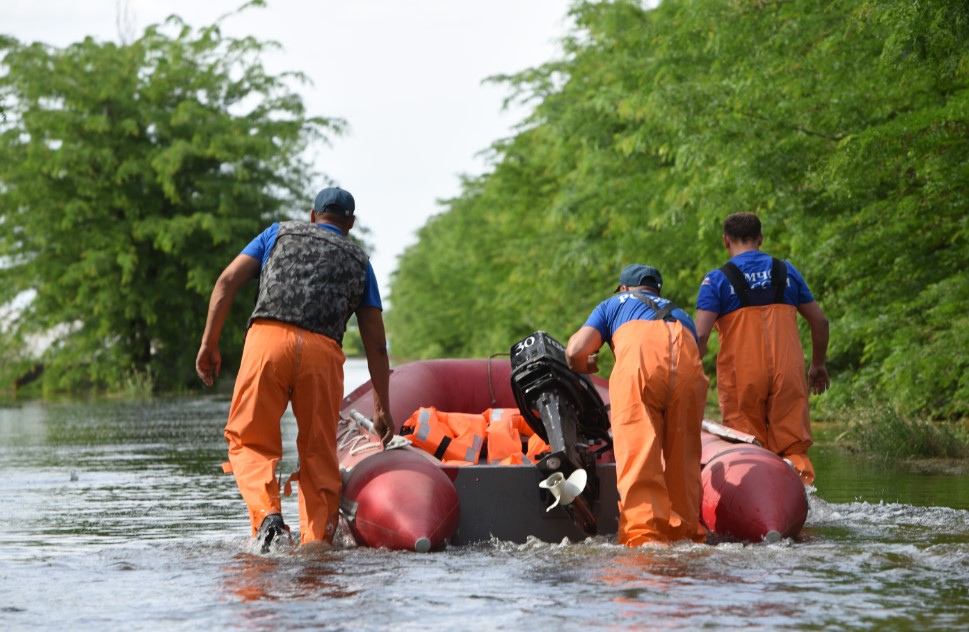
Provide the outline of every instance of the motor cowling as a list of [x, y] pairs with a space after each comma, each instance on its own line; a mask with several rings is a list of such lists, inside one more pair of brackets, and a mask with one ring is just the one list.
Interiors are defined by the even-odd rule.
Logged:
[[511, 385], [516, 402], [526, 423], [550, 446], [551, 450], [537, 465], [547, 477], [559, 472], [567, 479], [576, 469], [584, 469], [588, 475], [586, 489], [566, 507], [579, 528], [588, 535], [595, 535], [597, 528], [592, 508], [598, 496], [598, 481], [595, 468], [595, 456], [588, 447], [594, 444], [608, 448], [612, 446], [607, 408], [589, 377], [570, 370], [566, 362], [564, 345], [543, 331], [537, 331], [513, 345], [511, 349]]

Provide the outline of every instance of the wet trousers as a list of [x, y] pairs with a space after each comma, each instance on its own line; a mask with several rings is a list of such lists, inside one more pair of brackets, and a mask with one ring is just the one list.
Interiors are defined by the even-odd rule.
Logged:
[[283, 454], [280, 420], [290, 403], [297, 423], [296, 445], [299, 456], [298, 504], [301, 542], [332, 541], [337, 526], [341, 481], [336, 445], [336, 432], [343, 391], [343, 366], [345, 357], [339, 344], [333, 339], [290, 324], [269, 320], [256, 320], [248, 330], [225, 433], [231, 469], [247, 507], [254, 535], [267, 514], [281, 512], [280, 486], [275, 474]]
[[812, 444], [805, 362], [796, 321], [796, 308], [788, 304], [742, 308], [719, 318], [716, 323], [720, 342], [717, 364], [719, 402], [724, 425], [755, 436], [764, 447], [790, 461], [806, 484], [812, 483], [815, 477], [814, 468], [806, 453]]
[[691, 332], [678, 322], [652, 321], [630, 321], [619, 328], [613, 336], [616, 363], [609, 381], [612, 429], [620, 500], [619, 543], [629, 546], [686, 539], [702, 542], [705, 536], [699, 525], [701, 486], [701, 425], [709, 382], [703, 371], [696, 342]]

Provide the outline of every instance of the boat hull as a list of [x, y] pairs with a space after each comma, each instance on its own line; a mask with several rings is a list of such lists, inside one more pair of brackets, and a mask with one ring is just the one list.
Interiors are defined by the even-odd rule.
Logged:
[[[545, 511], [555, 500], [548, 491], [539, 487], [542, 477], [541, 472], [534, 466], [478, 465], [446, 468], [454, 471], [454, 482], [462, 507], [461, 517], [451, 543], [457, 546], [494, 539], [524, 544], [530, 537], [546, 542], [581, 541], [587, 537], [562, 506]], [[599, 498], [591, 509], [596, 518], [599, 534], [614, 535], [618, 530], [618, 492], [616, 486], [616, 470], [614, 464], [598, 464], [596, 468], [600, 486]]]
[[[808, 515], [804, 487], [795, 471], [779, 457], [756, 445], [743, 442], [747, 438], [732, 439], [709, 432], [721, 428], [723, 436], [732, 434], [716, 424], [704, 421], [701, 519], [714, 539], [754, 542], [796, 536]], [[580, 541], [586, 537], [562, 506], [545, 511], [554, 501], [548, 491], [539, 487], [543, 474], [535, 466], [448, 466], [436, 461], [431, 462], [451, 484], [459, 504], [454, 530], [446, 539], [457, 546], [492, 539], [523, 543], [531, 537], [548, 542]], [[506, 359], [449, 359], [413, 362], [394, 368], [390, 380], [391, 413], [399, 427], [417, 408], [435, 406], [439, 411], [481, 413], [490, 408], [517, 408], [510, 381], [511, 367]], [[615, 463], [602, 462], [595, 465], [600, 488], [598, 498], [591, 510], [596, 519], [599, 535], [614, 535], [618, 529], [618, 498]], [[370, 418], [374, 410], [369, 382], [347, 396], [340, 407], [345, 415], [353, 411]], [[604, 402], [608, 403], [608, 383], [594, 376], [593, 382]], [[390, 503], [396, 512], [421, 511], [400, 503]], [[384, 489], [387, 494], [401, 485], [389, 483]], [[373, 546], [355, 535], [359, 544]]]

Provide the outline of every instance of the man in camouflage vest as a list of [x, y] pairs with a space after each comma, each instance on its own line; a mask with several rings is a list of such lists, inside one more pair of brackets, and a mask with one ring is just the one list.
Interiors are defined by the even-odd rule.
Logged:
[[288, 538], [289, 529], [282, 520], [280, 491], [275, 472], [282, 455], [280, 419], [290, 403], [298, 425], [300, 543], [332, 542], [337, 524], [341, 481], [337, 454], [336, 435], [344, 379], [342, 341], [350, 315], [356, 314], [374, 391], [374, 425], [386, 444], [393, 435], [395, 426], [389, 409], [389, 366], [380, 296], [373, 270], [365, 252], [347, 236], [355, 221], [355, 201], [349, 192], [339, 188], [325, 188], [317, 195], [308, 222], [290, 221], [273, 224], [253, 240], [222, 272], [213, 290], [195, 370], [205, 384], [211, 386], [221, 367], [218, 339], [235, 294], [246, 283], [259, 276], [259, 293], [250, 321], [225, 432], [230, 458], [224, 469], [233, 473], [249, 512], [252, 529], [266, 553], [275, 539]]

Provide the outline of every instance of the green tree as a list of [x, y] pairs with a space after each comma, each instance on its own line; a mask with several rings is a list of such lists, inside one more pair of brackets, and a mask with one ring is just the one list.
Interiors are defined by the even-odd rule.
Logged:
[[[6, 106], [7, 120], [0, 125], [0, 303], [18, 308], [13, 322], [3, 329], [3, 351], [25, 363], [30, 354], [24, 343], [32, 336], [46, 336], [51, 342], [44, 353], [44, 388], [116, 388], [130, 372], [153, 375], [161, 388], [193, 384], [194, 359], [211, 288], [219, 272], [264, 225], [306, 207], [305, 192], [319, 184], [302, 154], [308, 143], [341, 132], [342, 121], [308, 115], [290, 84], [306, 81], [300, 74], [268, 75], [259, 56], [275, 43], [225, 37], [218, 24], [195, 30], [173, 16], [129, 44], [101, 43], [90, 38], [62, 49], [5, 38], [0, 42], [0, 99]], [[222, 339], [226, 366], [233, 366], [240, 353], [244, 318], [228, 323]]]
[[[969, 5], [945, 1], [691, 0], [645, 9], [639, 1], [575, 2], [575, 30], [563, 40], [563, 58], [506, 78], [514, 99], [534, 103], [533, 113], [513, 138], [496, 144], [490, 172], [472, 180], [419, 235], [421, 240], [406, 252], [392, 286], [393, 308], [388, 324], [397, 353], [471, 355], [501, 351], [528, 329], [543, 329], [565, 338], [612, 288], [621, 265], [638, 260], [660, 266], [667, 280], [663, 292], [683, 307], [692, 308], [702, 274], [722, 264], [721, 225], [728, 212], [751, 209], [763, 217], [767, 251], [795, 262], [833, 322], [829, 362], [835, 389], [820, 402], [864, 407], [872, 396], [924, 417], [969, 415], [969, 356], [958, 352], [966, 325], [969, 200], [965, 195], [969, 175]], [[434, 311], [434, 326], [417, 326], [426, 311]], [[705, 359], [712, 375], [714, 352]]]

